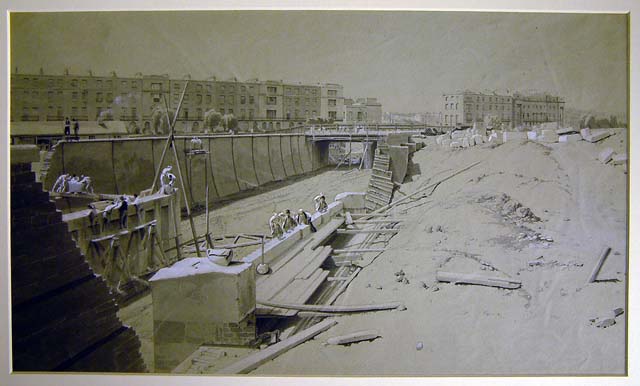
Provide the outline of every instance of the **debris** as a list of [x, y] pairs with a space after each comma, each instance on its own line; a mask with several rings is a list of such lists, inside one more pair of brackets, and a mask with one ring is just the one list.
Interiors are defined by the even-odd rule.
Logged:
[[615, 154], [612, 158], [612, 163], [613, 165], [617, 165], [626, 164], [628, 160], [628, 157], [626, 153], [622, 153], [624, 154]]
[[363, 331], [359, 331], [346, 335], [338, 336], [327, 339], [326, 343], [332, 345], [345, 345], [358, 342], [365, 341], [371, 341], [382, 336], [375, 330], [365, 330]]
[[605, 164], [611, 160], [615, 154], [614, 150], [611, 148], [606, 148], [600, 152], [598, 156], [598, 158], [601, 162]]
[[406, 306], [402, 305], [400, 306], [395, 310], [399, 311], [403, 311], [407, 310]]
[[405, 277], [403, 277], [403, 281], [402, 279], [403, 284], [410, 284], [410, 281]]
[[622, 308], [617, 308], [613, 310], [614, 317], [616, 317], [622, 315], [624, 313], [624, 309]]
[[586, 138], [591, 136], [591, 133], [590, 128], [584, 128], [580, 130], [580, 133], [583, 139], [587, 139]]
[[559, 136], [559, 141], [560, 143], [577, 142], [582, 140], [583, 139], [581, 135], [579, 134], [566, 134], [568, 135], [563, 135]]
[[428, 289], [429, 287], [425, 282], [421, 281], [419, 283], [421, 287], [421, 288]]
[[589, 142], [594, 143], [606, 138], [612, 135], [612, 133], [611, 132], [607, 130], [596, 134], [593, 133], [584, 139]]
[[436, 274], [436, 279], [441, 282], [451, 282], [455, 284], [461, 283], [462, 284], [472, 284], [496, 287], [511, 289], [516, 289], [521, 287], [521, 282], [516, 280], [494, 277], [484, 276], [472, 274], [465, 274], [437, 271]]
[[382, 285], [376, 285], [376, 289], [381, 290], [383, 289]]
[[616, 325], [615, 319], [611, 318], [607, 318], [603, 320], [598, 322], [596, 325], [596, 327], [601, 328], [606, 328], [614, 325], [615, 323]]
[[588, 280], [588, 283], [592, 283], [596, 281], [597, 276], [600, 270], [606, 259], [611, 251], [611, 248], [607, 246], [608, 247], [604, 247], [596, 264]]
[[416, 343], [416, 350], [418, 351], [422, 350], [424, 346], [423, 344], [424, 343], [420, 341]]
[[281, 354], [323, 332], [337, 324], [337, 320], [327, 319], [301, 332], [254, 354], [248, 356], [218, 371], [221, 374], [245, 374], [255, 369], [264, 363], [275, 358]]

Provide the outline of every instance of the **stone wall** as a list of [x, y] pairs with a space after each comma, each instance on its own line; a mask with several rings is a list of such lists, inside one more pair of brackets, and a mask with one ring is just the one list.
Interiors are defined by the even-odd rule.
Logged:
[[[317, 170], [327, 165], [326, 145], [310, 143], [303, 134], [263, 134], [259, 135], [201, 135], [202, 148], [210, 154], [188, 155], [185, 151], [190, 149], [192, 136], [176, 136], [175, 147], [181, 165], [189, 199], [193, 205], [204, 204], [208, 184], [210, 203], [225, 199], [232, 195], [268, 183]], [[49, 190], [60, 174], [67, 173], [91, 176], [95, 192], [117, 194], [134, 194], [151, 187], [166, 141], [164, 137], [141, 137], [104, 140], [92, 140], [77, 142], [59, 142], [51, 158], [43, 186]], [[161, 166], [172, 165], [174, 174], [178, 177], [173, 151], [169, 148]]]
[[140, 343], [133, 330], [121, 323], [116, 314], [118, 307], [103, 280], [94, 274], [68, 233], [68, 227], [40, 183], [35, 183], [35, 176], [28, 163], [11, 164], [11, 285], [13, 370], [18, 371], [89, 371], [112, 372], [145, 372], [146, 368], [139, 352]]

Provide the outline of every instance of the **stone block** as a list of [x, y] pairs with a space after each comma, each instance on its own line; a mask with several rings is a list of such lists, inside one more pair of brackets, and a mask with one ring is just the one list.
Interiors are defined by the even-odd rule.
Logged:
[[615, 154], [614, 150], [611, 148], [605, 148], [599, 153], [598, 157], [599, 161], [605, 164], [611, 160]]
[[25, 163], [29, 164], [33, 162], [39, 162], [40, 158], [39, 149], [36, 145], [12, 145], [10, 148], [10, 163], [12, 164]]
[[246, 263], [223, 266], [214, 263], [205, 258], [185, 258], [171, 266], [160, 270], [150, 279], [152, 292], [154, 321], [188, 322], [206, 320], [212, 322], [236, 322], [241, 320], [255, 309], [255, 274], [250, 264]]
[[524, 132], [504, 131], [502, 137], [504, 142], [518, 140], [523, 140], [527, 139], [527, 134], [528, 133]]
[[467, 137], [463, 137], [461, 140], [461, 144], [463, 148], [468, 148], [470, 145], [469, 138]]
[[612, 163], [613, 165], [617, 165], [626, 164], [628, 161], [628, 157], [626, 153], [621, 153], [623, 154], [615, 154], [612, 158]]
[[341, 201], [343, 204], [343, 210], [347, 211], [357, 209], [363, 209], [365, 206], [365, 200], [366, 192], [344, 192], [337, 195], [336, 194], [335, 201]]
[[528, 130], [527, 135], [528, 140], [535, 141], [537, 140], [538, 135], [536, 131], [529, 131]]
[[583, 139], [587, 139], [586, 138], [591, 136], [591, 132], [590, 128], [584, 128], [580, 130], [580, 133]]
[[584, 139], [589, 142], [594, 143], [604, 139], [614, 134], [610, 130], [606, 129], [598, 129], [600, 130], [595, 130], [591, 131], [591, 135], [585, 138]]
[[467, 135], [466, 131], [462, 130], [451, 131], [451, 139], [459, 139], [464, 137]]
[[579, 134], [567, 134], [563, 135], [560, 135], [558, 141], [561, 143], [577, 142], [582, 140], [582, 136]]

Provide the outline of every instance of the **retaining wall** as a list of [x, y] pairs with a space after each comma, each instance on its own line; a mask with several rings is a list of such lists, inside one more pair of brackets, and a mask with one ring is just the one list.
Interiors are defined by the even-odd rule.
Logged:
[[[220, 200], [238, 192], [248, 190], [267, 183], [310, 172], [326, 166], [327, 161], [325, 145], [308, 142], [303, 134], [265, 134], [267, 135], [201, 136], [203, 149], [210, 151], [208, 162], [207, 155], [186, 156], [185, 149], [189, 149], [191, 137], [179, 136], [175, 138], [175, 150], [180, 161], [185, 182], [190, 188], [186, 192], [193, 204], [205, 204], [205, 173], [208, 179], [210, 203]], [[119, 194], [135, 194], [151, 186], [167, 139], [158, 137], [103, 139], [77, 142], [60, 142], [51, 158], [48, 172], [43, 183], [44, 189], [49, 190], [59, 175], [66, 173], [91, 176], [95, 192]], [[172, 149], [168, 148], [162, 167], [173, 165], [173, 173], [179, 178]]]

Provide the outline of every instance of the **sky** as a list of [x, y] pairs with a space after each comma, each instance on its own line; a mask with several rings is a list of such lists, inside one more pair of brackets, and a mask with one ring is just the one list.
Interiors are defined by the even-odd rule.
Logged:
[[611, 113], [626, 112], [628, 89], [628, 32], [626, 15], [599, 14], [442, 12], [408, 11], [156, 11], [152, 12], [35, 13], [13, 13], [10, 18], [11, 72], [17, 67], [20, 73], [37, 73], [41, 67], [47, 74], [62, 74], [66, 67], [73, 74], [109, 74], [111, 70], [122, 76], [166, 73], [175, 78], [190, 74], [193, 79], [220, 78], [279, 80], [314, 84], [320, 82], [343, 84], [345, 97], [377, 97], [387, 112], [424, 112], [441, 110], [443, 93], [464, 89], [483, 91], [546, 91], [565, 97], [567, 107]]

